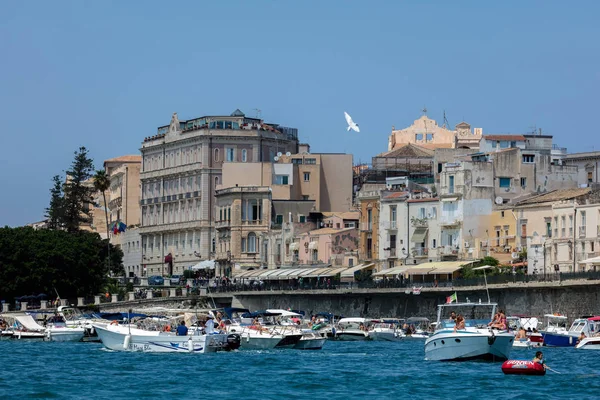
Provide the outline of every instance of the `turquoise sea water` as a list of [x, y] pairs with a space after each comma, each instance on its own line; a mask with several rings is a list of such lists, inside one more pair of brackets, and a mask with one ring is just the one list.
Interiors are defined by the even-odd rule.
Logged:
[[[423, 341], [385, 342], [328, 342], [322, 351], [275, 350], [271, 351], [241, 351], [208, 355], [180, 354], [149, 354], [106, 351], [100, 343], [61, 343], [2, 340], [0, 344], [2, 371], [0, 375], [0, 399], [129, 399], [152, 398], [201, 399], [208, 398], [223, 399], [342, 399], [346, 398], [377, 399], [407, 398], [416, 399], [520, 399], [597, 398], [600, 394], [600, 352], [560, 348], [543, 348], [548, 365], [563, 374], [548, 373], [542, 377], [506, 376], [500, 370], [501, 363], [471, 362], [424, 362]], [[510, 358], [531, 359], [535, 350], [515, 349]]]

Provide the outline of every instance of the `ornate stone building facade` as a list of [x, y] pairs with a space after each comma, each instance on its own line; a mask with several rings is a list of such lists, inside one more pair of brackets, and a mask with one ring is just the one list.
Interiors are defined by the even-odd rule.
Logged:
[[228, 162], [257, 162], [273, 160], [279, 153], [298, 152], [297, 130], [273, 124], [268, 124], [259, 119], [246, 117], [241, 111], [237, 110], [229, 116], [208, 116], [180, 122], [177, 113], [173, 114], [170, 124], [159, 128], [157, 134], [144, 140], [141, 150], [142, 156], [141, 188], [142, 226], [142, 261], [149, 275], [164, 274], [167, 270], [164, 261], [168, 254], [172, 255], [174, 274], [181, 274], [183, 270], [201, 260], [211, 260], [216, 258], [215, 211], [215, 190], [222, 182], [222, 166]]
[[435, 120], [429, 118], [424, 115], [413, 122], [411, 126], [397, 131], [393, 126], [389, 139], [388, 150], [389, 151], [402, 147], [408, 144], [417, 145], [431, 149], [440, 148], [463, 148], [478, 149], [482, 134], [482, 128], [474, 128], [473, 132], [470, 125], [464, 121], [456, 125], [455, 130], [448, 130], [445, 125], [440, 127]]

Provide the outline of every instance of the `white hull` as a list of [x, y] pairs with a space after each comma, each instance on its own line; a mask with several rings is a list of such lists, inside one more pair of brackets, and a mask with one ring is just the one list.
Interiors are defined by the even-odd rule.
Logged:
[[336, 338], [341, 341], [362, 341], [370, 339], [369, 333], [359, 330], [341, 330], [336, 333]]
[[85, 328], [73, 328], [65, 327], [63, 328], [55, 327], [53, 328], [48, 328], [46, 332], [46, 336], [50, 341], [63, 342], [67, 342], [72, 341], [77, 342], [82, 340], [85, 332]]
[[20, 339], [27, 340], [45, 340], [46, 336], [45, 332], [41, 332], [21, 331], [14, 331], [13, 334], [12, 338], [22, 340]]
[[94, 324], [95, 329], [104, 346], [111, 350], [120, 351], [153, 352], [206, 353], [211, 353], [216, 351], [221, 348], [221, 344], [226, 341], [227, 335], [223, 334], [210, 335], [178, 336], [174, 333], [169, 332], [149, 331], [137, 329], [131, 329], [130, 334], [128, 328], [117, 325], [107, 325], [103, 326]]
[[508, 360], [514, 341], [514, 336], [509, 333], [494, 332], [482, 330], [474, 331], [463, 331], [443, 330], [437, 332], [425, 341], [425, 350], [426, 360], [443, 361], [459, 361], [477, 359], [482, 359], [498, 361]]
[[369, 334], [372, 340], [379, 341], [400, 341], [404, 338], [404, 334], [402, 332], [386, 331], [374, 330], [369, 332]]
[[283, 339], [283, 335], [279, 334], [273, 334], [269, 332], [252, 329], [242, 326], [230, 325], [227, 332], [239, 334], [241, 338], [241, 349], [250, 350], [265, 350], [274, 349]]
[[578, 349], [591, 350], [600, 350], [600, 337], [588, 337], [583, 339], [574, 347]]
[[318, 337], [304, 337], [292, 348], [300, 350], [321, 350], [328, 338]]
[[422, 334], [417, 333], [413, 334], [407, 335], [404, 337], [407, 339], [413, 339], [424, 340], [430, 337], [430, 336], [426, 334]]

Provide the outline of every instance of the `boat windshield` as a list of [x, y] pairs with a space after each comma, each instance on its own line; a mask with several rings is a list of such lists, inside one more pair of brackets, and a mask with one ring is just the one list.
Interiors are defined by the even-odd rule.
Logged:
[[491, 320], [496, 310], [496, 303], [453, 303], [455, 304], [440, 305], [438, 311], [438, 318], [436, 330], [454, 328], [455, 322], [451, 317], [452, 312], [456, 314], [456, 316], [461, 315], [465, 318], [465, 327], [486, 327]]
[[574, 321], [570, 329], [568, 330], [571, 332], [582, 332], [584, 329], [587, 323], [587, 321], [582, 319], [579, 319]]

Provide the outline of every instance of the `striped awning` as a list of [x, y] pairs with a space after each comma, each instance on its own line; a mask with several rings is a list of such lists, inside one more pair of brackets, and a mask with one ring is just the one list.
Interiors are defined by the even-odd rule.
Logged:
[[354, 279], [355, 273], [369, 268], [372, 268], [376, 265], [373, 263], [364, 263], [366, 264], [361, 264], [347, 269], [342, 272], [341, 273], [341, 278], [342, 282], [347, 282], [354, 281]]

